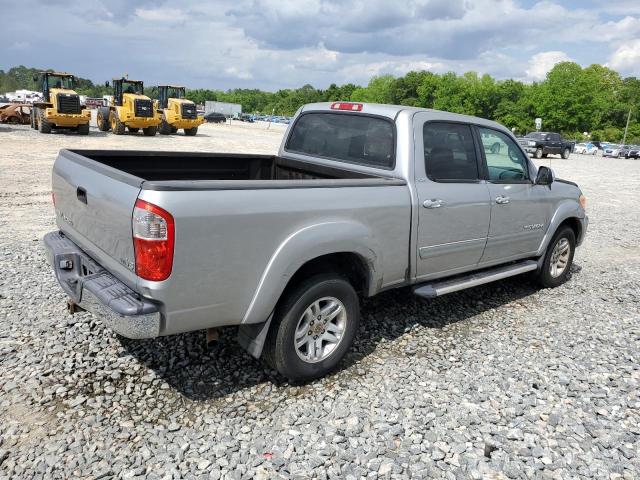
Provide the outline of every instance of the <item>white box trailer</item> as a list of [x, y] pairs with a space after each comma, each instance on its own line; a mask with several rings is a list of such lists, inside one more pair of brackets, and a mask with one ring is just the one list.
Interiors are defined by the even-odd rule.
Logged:
[[205, 101], [205, 114], [213, 112], [217, 113], [221, 113], [228, 117], [236, 117], [242, 113], [242, 106], [239, 104], [222, 102], [212, 101]]

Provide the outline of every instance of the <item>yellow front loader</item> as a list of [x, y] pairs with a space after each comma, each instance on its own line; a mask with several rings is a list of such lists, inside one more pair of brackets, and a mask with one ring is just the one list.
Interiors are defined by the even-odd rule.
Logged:
[[159, 129], [159, 133], [167, 135], [176, 132], [180, 129], [184, 129], [185, 136], [194, 136], [197, 134], [198, 126], [204, 123], [204, 117], [197, 115], [196, 105], [192, 101], [185, 99], [185, 87], [168, 85], [157, 86], [158, 92], [159, 105], [162, 119]]
[[52, 129], [68, 129], [77, 131], [81, 135], [89, 134], [90, 111], [81, 105], [79, 95], [74, 91], [75, 85], [75, 77], [69, 73], [53, 72], [41, 72], [33, 78], [40, 83], [43, 100], [39, 102], [35, 102], [31, 111], [31, 127], [38, 130], [42, 133], [51, 133]]
[[121, 135], [128, 131], [136, 134], [141, 128], [145, 136], [154, 136], [161, 121], [161, 116], [158, 110], [158, 103], [144, 94], [143, 82], [126, 78], [113, 79], [113, 99], [110, 105], [99, 108], [97, 114], [98, 128], [102, 131], [111, 131], [117, 135]]

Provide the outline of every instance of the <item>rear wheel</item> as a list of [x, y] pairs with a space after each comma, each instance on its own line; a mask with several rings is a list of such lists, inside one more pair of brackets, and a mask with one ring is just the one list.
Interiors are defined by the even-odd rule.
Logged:
[[198, 128], [197, 126], [189, 129], [187, 129], [185, 127], [184, 132], [187, 137], [188, 136], [194, 136], [197, 134]]
[[561, 155], [563, 159], [568, 159], [570, 155], [570, 150], [569, 148], [565, 148], [562, 153], [562, 155]]
[[171, 126], [170, 129], [171, 129], [171, 133], [177, 133], [178, 129], [175, 127]]
[[88, 135], [89, 133], [89, 124], [87, 123], [88, 124], [83, 124], [78, 126], [77, 129], [77, 133], [80, 135]]
[[100, 131], [106, 132], [110, 130], [110, 126], [109, 119], [110, 111], [108, 107], [98, 107], [96, 116], [97, 126]]
[[351, 346], [359, 323], [359, 303], [357, 294], [351, 284], [343, 278], [336, 275], [325, 274], [311, 277], [284, 295], [276, 309], [271, 327], [266, 341], [264, 356], [265, 360], [280, 373], [292, 381], [305, 381], [324, 376], [337, 366]]
[[559, 229], [552, 239], [547, 249], [541, 270], [537, 274], [539, 283], [543, 286], [549, 288], [557, 287], [566, 281], [572, 264], [575, 250], [576, 239], [574, 231], [569, 226], [564, 226]]
[[111, 129], [115, 135], [121, 135], [125, 134], [126, 126], [120, 121], [117, 112], [115, 110], [111, 112], [110, 122], [111, 124]]
[[155, 136], [157, 131], [157, 126], [148, 126], [150, 127], [143, 128], [143, 134], [146, 136]]
[[535, 158], [537, 159], [541, 159], [543, 156], [543, 149], [540, 147], [538, 147], [535, 152]]

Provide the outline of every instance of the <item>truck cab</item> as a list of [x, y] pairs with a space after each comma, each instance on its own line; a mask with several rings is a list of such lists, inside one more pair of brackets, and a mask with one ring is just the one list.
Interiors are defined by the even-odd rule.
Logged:
[[179, 129], [183, 129], [186, 136], [195, 136], [199, 127], [204, 121], [204, 117], [198, 115], [195, 103], [185, 98], [185, 87], [172, 85], [161, 85], [157, 87], [159, 107], [162, 119], [159, 129], [159, 133], [166, 135], [177, 132]]
[[141, 128], [145, 136], [154, 136], [160, 123], [161, 119], [157, 103], [144, 94], [144, 83], [139, 80], [132, 80], [124, 77], [112, 80], [113, 88], [112, 104], [98, 108], [97, 117], [98, 128], [102, 131], [111, 131], [117, 135], [123, 135], [127, 130], [131, 133], [137, 133]]
[[75, 90], [75, 78], [71, 73], [43, 71], [33, 78], [40, 83], [43, 101], [35, 102], [31, 111], [31, 127], [38, 130], [42, 133], [50, 133], [54, 129], [63, 129], [74, 130], [83, 135], [87, 135], [89, 131], [90, 111], [81, 105], [79, 94]]

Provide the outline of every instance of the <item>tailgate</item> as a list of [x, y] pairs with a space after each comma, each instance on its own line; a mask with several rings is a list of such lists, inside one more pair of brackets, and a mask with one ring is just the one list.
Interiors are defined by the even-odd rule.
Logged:
[[115, 261], [131, 272], [135, 271], [132, 231], [132, 214], [136, 200], [139, 194], [142, 179], [101, 164], [79, 154], [66, 150], [62, 150], [55, 161], [52, 180], [52, 188], [55, 198], [56, 220], [60, 229], [105, 267]]

